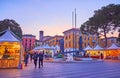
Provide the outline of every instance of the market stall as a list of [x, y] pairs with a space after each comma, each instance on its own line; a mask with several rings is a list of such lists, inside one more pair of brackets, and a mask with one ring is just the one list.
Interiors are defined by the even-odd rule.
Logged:
[[92, 54], [93, 49], [89, 46], [88, 46], [85, 48], [84, 49], [86, 52], [86, 56], [90, 57]]
[[106, 58], [109, 59], [119, 59], [120, 55], [120, 47], [119, 47], [113, 43], [109, 48], [108, 47], [106, 51], [105, 55], [106, 53]]
[[48, 44], [46, 45], [39, 46], [35, 47], [32, 51], [34, 52], [32, 53], [37, 52], [43, 52], [44, 50], [44, 55], [47, 57], [54, 57], [54, 48], [49, 46]]
[[100, 58], [101, 54], [104, 55], [103, 52], [104, 54], [103, 48], [98, 45], [97, 45], [92, 49], [91, 47], [85, 48], [87, 49], [87, 53], [90, 54], [91, 57], [94, 58]]
[[12, 32], [8, 29], [7, 30], [3, 32], [5, 33], [1, 36], [0, 37], [0, 68], [18, 68], [18, 66], [21, 67], [21, 61], [22, 57], [21, 54], [22, 56], [22, 51], [21, 42], [17, 36]]

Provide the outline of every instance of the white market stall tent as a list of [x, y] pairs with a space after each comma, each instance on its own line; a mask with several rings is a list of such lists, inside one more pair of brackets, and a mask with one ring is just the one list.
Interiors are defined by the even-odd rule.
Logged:
[[97, 44], [94, 48], [92, 48], [89, 46], [87, 46], [84, 50], [87, 52], [85, 53], [89, 55], [93, 58], [100, 58], [100, 54], [103, 54], [104, 56], [103, 52], [104, 54], [103, 48]]
[[84, 48], [85, 51], [92, 50], [93, 50], [90, 46], [86, 46], [88, 47]]
[[60, 48], [57, 44], [54, 48], [55, 50], [55, 52], [60, 52]]
[[51, 55], [51, 57], [54, 57], [54, 55], [60, 52], [60, 46], [56, 45], [57, 46], [50, 46], [47, 44], [45, 45], [43, 45], [35, 47], [32, 51], [34, 51], [35, 53], [35, 51], [39, 52], [44, 51], [45, 56], [47, 54]]
[[77, 51], [80, 49], [72, 48], [65, 48], [64, 51], [65, 52]]
[[119, 47], [113, 43], [110, 47], [107, 48], [106, 53], [106, 58], [113, 59], [119, 59], [120, 57], [120, 47]]
[[115, 49], [120, 49], [120, 47], [119, 47], [113, 43], [109, 48], [106, 49], [110, 50]]
[[53, 49], [55, 49], [55, 47], [53, 46], [50, 47]]
[[47, 44], [40, 47], [43, 47], [41, 48], [48, 49], [54, 49], [52, 48]]
[[103, 50], [103, 48], [98, 45], [97, 44], [94, 48], [94, 50]]
[[86, 52], [86, 56], [89, 57], [90, 57], [93, 50], [93, 47], [92, 49], [89, 45], [85, 48], [84, 49]]
[[9, 30], [11, 29], [6, 29], [8, 30], [5, 30], [3, 35], [1, 36], [0, 37], [0, 68], [16, 68], [20, 65], [21, 67], [22, 63], [22, 60], [21, 62], [22, 58], [22, 49], [21, 40], [11, 31]]
[[38, 46], [33, 49], [34, 50], [38, 50], [43, 49], [41, 50], [46, 49], [47, 50], [48, 48], [48, 50], [51, 49], [52, 49], [53, 51], [54, 47], [50, 47], [47, 43], [46, 45]]
[[44, 50], [44, 55], [50, 55], [50, 57], [53, 57], [54, 55], [54, 49], [55, 51], [54, 47], [51, 47], [47, 44], [45, 45], [35, 47], [32, 51], [35, 52], [43, 52]]

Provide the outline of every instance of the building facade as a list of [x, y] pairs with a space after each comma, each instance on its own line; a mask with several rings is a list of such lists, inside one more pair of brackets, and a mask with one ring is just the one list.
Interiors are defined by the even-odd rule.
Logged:
[[99, 44], [99, 40], [97, 35], [95, 34], [82, 34], [82, 39], [83, 41], [82, 45], [84, 49], [86, 47], [89, 46], [93, 48], [98, 44]]
[[[107, 47], [109, 47], [114, 43], [117, 45], [119, 45], [117, 39], [117, 37], [108, 37], [107, 40]], [[105, 48], [105, 38], [102, 38], [100, 41], [100, 45], [104, 48]]]
[[67, 30], [63, 32], [64, 34], [64, 49], [67, 51], [66, 49], [78, 49], [79, 47], [79, 39], [80, 33], [79, 35], [80, 30], [78, 29], [73, 28], [68, 30]]
[[56, 46], [56, 45], [60, 46], [60, 40], [63, 39], [63, 36], [61, 36], [55, 35], [55, 36], [48, 38], [44, 40], [43, 41], [44, 46], [46, 44], [48, 44], [50, 46]]
[[[70, 51], [76, 50], [79, 51], [80, 47], [81, 44], [82, 48], [84, 48], [88, 46], [88, 45], [92, 47], [94, 47], [98, 44], [99, 40], [97, 35], [93, 34], [95, 35], [85, 34], [83, 34], [81, 33], [79, 28], [74, 28], [67, 30], [63, 32], [64, 34], [64, 48], [67, 52], [67, 50]], [[81, 35], [81, 40], [80, 38]]]
[[22, 36], [22, 44], [23, 46], [25, 51], [29, 51], [33, 49], [35, 46], [35, 42], [36, 40], [34, 35], [28, 34], [26, 34]]

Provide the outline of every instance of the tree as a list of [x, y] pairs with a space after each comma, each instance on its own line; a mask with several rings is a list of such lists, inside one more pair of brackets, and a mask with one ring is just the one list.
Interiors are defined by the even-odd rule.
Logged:
[[118, 28], [120, 27], [120, 4], [114, 5], [116, 4], [110, 4], [110, 5], [103, 7], [102, 8], [95, 11], [94, 10], [95, 15], [94, 13], [93, 17], [89, 18], [89, 20], [82, 24], [80, 28], [80, 31], [81, 29], [82, 33], [87, 33], [85, 32], [89, 33], [94, 34], [96, 33], [100, 35], [104, 36], [105, 40], [105, 47], [107, 47], [107, 33], [112, 32], [113, 32]]
[[[4, 31], [4, 30], [8, 29], [9, 26], [10, 28], [10, 30], [16, 35], [20, 38], [22, 38], [22, 32], [21, 28], [17, 22], [13, 20], [7, 19], [3, 19], [5, 20], [0, 21], [0, 32]], [[0, 34], [1, 36], [3, 33]]]
[[117, 31], [119, 32], [117, 40], [119, 43], [120, 46], [120, 29]]

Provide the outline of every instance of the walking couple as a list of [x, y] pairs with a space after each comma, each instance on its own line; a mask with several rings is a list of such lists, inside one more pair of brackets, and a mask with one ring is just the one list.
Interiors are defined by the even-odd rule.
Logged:
[[35, 68], [37, 67], [37, 59], [39, 62], [39, 69], [42, 65], [43, 68], [43, 62], [44, 52], [35, 52], [33, 56], [33, 57]]

